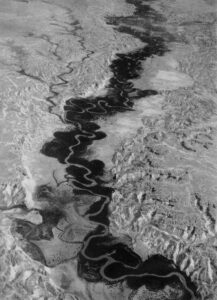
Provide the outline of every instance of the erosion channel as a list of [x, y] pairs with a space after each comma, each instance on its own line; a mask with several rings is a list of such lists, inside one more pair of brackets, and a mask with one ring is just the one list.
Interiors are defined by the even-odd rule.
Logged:
[[[108, 207], [113, 191], [112, 184], [103, 180], [105, 162], [96, 159], [88, 160], [88, 146], [94, 147], [94, 141], [106, 139], [106, 135], [97, 123], [100, 118], [108, 118], [114, 114], [129, 111], [133, 111], [134, 103], [139, 99], [159, 93], [153, 89], [139, 89], [135, 87], [131, 80], [139, 78], [142, 70], [142, 62], [154, 55], [161, 56], [168, 51], [166, 44], [167, 40], [172, 38], [163, 28], [151, 27], [142, 32], [136, 28], [137, 23], [151, 18], [152, 21], [161, 18], [153, 9], [137, 0], [128, 0], [129, 4], [134, 4], [136, 8], [134, 14], [128, 17], [107, 17], [107, 24], [126, 34], [132, 35], [142, 41], [145, 46], [129, 53], [117, 53], [115, 58], [110, 65], [110, 69], [113, 74], [106, 87], [106, 92], [105, 96], [71, 98], [66, 101], [64, 108], [64, 124], [72, 125], [70, 130], [55, 132], [53, 140], [45, 143], [41, 151], [44, 155], [57, 158], [60, 163], [67, 165], [65, 178], [68, 184], [73, 187], [76, 196], [85, 195], [94, 197], [98, 196], [101, 199], [92, 204], [83, 217], [96, 225], [85, 237], [77, 255], [78, 263], [77, 271], [79, 276], [89, 282], [104, 282], [111, 285], [125, 280], [131, 290], [137, 290], [144, 285], [149, 289], [157, 291], [172, 283], [181, 284], [183, 289], [183, 299], [197, 299], [196, 287], [185, 273], [180, 271], [174, 263], [161, 255], [154, 255], [143, 261], [130, 247], [113, 237], [109, 231], [109, 211]], [[43, 225], [30, 224], [26, 221], [16, 219], [16, 230], [24, 236], [32, 247], [37, 248], [34, 240], [46, 239], [50, 241], [53, 237], [52, 228], [58, 225], [59, 221], [64, 217], [63, 213], [55, 208], [53, 212], [41, 212], [43, 219]], [[35, 258], [50, 266], [40, 249], [35, 251], [41, 254]]]

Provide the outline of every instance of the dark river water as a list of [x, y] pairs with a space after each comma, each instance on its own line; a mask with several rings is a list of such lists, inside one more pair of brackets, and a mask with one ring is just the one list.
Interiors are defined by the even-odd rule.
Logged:
[[[132, 26], [147, 26], [147, 20], [152, 22], [163, 18], [147, 5], [143, 5], [142, 1], [128, 0], [127, 2], [135, 5], [135, 11], [133, 15], [128, 17], [107, 17], [107, 24], [113, 25], [115, 29], [133, 36], [146, 43], [146, 46], [131, 52], [117, 55], [110, 65], [110, 69], [113, 75], [107, 86], [107, 92], [105, 96], [78, 98], [71, 98], [66, 101], [64, 108], [65, 115], [64, 120], [66, 124], [73, 124], [75, 128], [67, 132], [59, 131], [55, 132], [53, 140], [45, 144], [41, 151], [44, 155], [57, 158], [61, 164], [66, 164], [67, 180], [74, 188], [76, 194], [86, 194], [101, 197], [101, 200], [93, 204], [85, 215], [97, 224], [97, 228], [86, 236], [84, 240], [84, 245], [78, 256], [78, 275], [88, 281], [95, 282], [103, 281], [107, 283], [112, 284], [125, 280], [130, 288], [135, 290], [144, 285], [150, 289], [157, 290], [164, 288], [168, 284], [178, 282], [182, 284], [185, 291], [184, 299], [196, 299], [196, 288], [189, 278], [175, 266], [173, 262], [160, 255], [155, 255], [144, 261], [126, 245], [116, 240], [109, 232], [108, 227], [109, 223], [108, 212], [108, 207], [113, 190], [102, 179], [104, 172], [104, 161], [86, 159], [88, 147], [98, 140], [105, 139], [106, 135], [96, 122], [101, 117], [109, 118], [111, 115], [132, 110], [134, 103], [139, 98], [157, 94], [156, 90], [136, 89], [130, 80], [139, 78], [142, 71], [142, 61], [153, 55], [161, 56], [168, 51], [165, 41], [171, 37], [156, 25], [154, 34], [150, 24], [148, 30], [140, 30], [132, 29]], [[56, 212], [53, 217], [52, 225], [55, 225], [62, 216]]]

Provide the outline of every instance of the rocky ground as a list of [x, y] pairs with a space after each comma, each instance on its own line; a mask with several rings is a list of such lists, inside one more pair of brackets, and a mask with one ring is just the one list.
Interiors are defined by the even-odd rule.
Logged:
[[217, 172], [216, 149], [216, 89], [217, 85], [216, 50], [216, 23], [215, 4], [202, 2], [195, 4], [191, 1], [187, 3], [178, 1], [173, 2], [166, 1], [157, 4], [167, 17], [168, 30], [179, 37], [178, 41], [169, 44], [170, 52], [162, 58], [153, 57], [144, 63], [144, 76], [136, 83], [140, 85], [145, 84], [161, 92], [160, 104], [161, 109], [151, 114], [144, 112], [143, 125], [134, 137], [125, 141], [116, 153], [113, 160], [114, 164], [113, 173], [115, 177], [115, 186], [116, 190], [113, 195], [113, 200], [110, 206], [110, 230], [115, 235], [126, 235], [130, 237], [132, 248], [144, 258], [154, 254], [162, 254], [171, 259], [196, 283], [202, 299], [217, 299], [216, 272], [217, 259], [216, 244], [216, 218], [217, 214], [216, 205], [216, 180]]
[[[169, 51], [162, 57], [152, 56], [144, 62], [141, 77], [134, 82], [135, 86], [157, 90], [160, 94], [137, 101], [133, 115], [124, 114], [100, 121], [106, 129], [107, 139], [95, 144], [94, 152], [90, 150], [92, 156], [106, 161], [108, 170], [111, 166], [115, 190], [110, 207], [110, 230], [113, 235], [126, 241], [141, 257], [145, 258], [153, 254], [162, 254], [173, 261], [195, 282], [202, 299], [217, 299], [216, 276], [217, 259], [216, 224], [217, 213], [216, 194], [217, 161], [216, 150], [217, 137], [216, 112], [217, 67], [216, 30], [216, 0], [160, 1], [150, 1], [153, 8], [164, 16], [164, 25], [170, 35], [176, 37], [167, 42]], [[30, 258], [23, 250], [22, 241], [13, 237], [10, 230], [14, 218], [28, 219], [36, 223], [41, 223], [41, 216], [31, 209], [41, 207], [40, 203], [35, 202], [36, 187], [43, 184], [57, 185], [63, 179], [64, 169], [55, 159], [43, 156], [40, 152], [42, 146], [58, 128], [66, 128], [61, 120], [63, 104], [68, 97], [101, 93], [110, 75], [109, 66], [116, 52], [127, 52], [143, 45], [138, 39], [116, 31], [104, 21], [107, 15], [124, 16], [132, 14], [134, 6], [123, 1], [78, 1], [23, 1], [1, 0], [0, 43], [0, 106], [0, 140], [1, 144], [0, 155], [0, 203], [1, 209], [0, 228], [1, 242], [0, 247], [1, 277], [0, 299], [50, 299], [128, 299], [166, 299], [172, 287], [166, 289], [157, 295], [143, 288], [133, 296], [127, 288], [118, 284], [111, 287], [100, 284], [88, 284], [76, 276], [76, 260], [58, 266], [54, 269], [45, 267]], [[83, 236], [93, 224], [83, 224], [78, 217], [88, 203], [82, 200], [82, 205], [72, 206], [68, 213], [75, 216], [77, 224], [83, 225]], [[67, 198], [70, 192], [65, 186], [55, 192], [55, 198]], [[13, 207], [25, 203], [28, 210]], [[108, 143], [108, 151], [102, 151]]]
[[[127, 51], [136, 45], [135, 41], [131, 41], [127, 35], [120, 36], [105, 24], [104, 16], [108, 14], [129, 14], [133, 9], [123, 2], [81, 1], [1, 1], [0, 2], [1, 9], [0, 50], [1, 119], [0, 140], [1, 144], [0, 159], [1, 172], [0, 177], [0, 196], [1, 218], [0, 224], [1, 246], [1, 267], [0, 276], [1, 280], [0, 299], [74, 299], [71, 294], [61, 290], [62, 275], [58, 276], [58, 270], [54, 271], [54, 278], [47, 274], [53, 271], [31, 259], [22, 249], [25, 243], [13, 238], [11, 232], [14, 218], [29, 220], [38, 225], [41, 221], [41, 216], [33, 208], [41, 207], [40, 203], [35, 203], [35, 192], [38, 185], [47, 184], [55, 185], [64, 172], [63, 166], [54, 159], [45, 157], [39, 153], [43, 143], [50, 138], [55, 130], [64, 126], [61, 120], [62, 107], [67, 97], [92, 93], [101, 88], [106, 80], [110, 75], [108, 66], [115, 52]], [[76, 263], [72, 262], [66, 267], [60, 268], [60, 274], [68, 274], [69, 280], [76, 280]], [[61, 188], [57, 193], [65, 198], [70, 193], [66, 186], [63, 192]], [[77, 280], [78, 291], [86, 289], [85, 285]], [[76, 208], [80, 211], [84, 210], [85, 205], [82, 201], [82, 206]], [[22, 203], [28, 208], [21, 209]], [[137, 42], [137, 47], [142, 43]]]

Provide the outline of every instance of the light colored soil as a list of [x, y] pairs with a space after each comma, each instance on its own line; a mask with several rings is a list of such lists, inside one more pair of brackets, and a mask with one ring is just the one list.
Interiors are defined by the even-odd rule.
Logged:
[[[168, 41], [169, 52], [162, 57], [153, 56], [143, 63], [143, 72], [140, 79], [134, 81], [135, 87], [159, 90], [160, 95], [138, 100], [135, 106], [135, 112], [119, 114], [107, 120], [100, 120], [99, 124], [107, 134], [107, 139], [95, 143], [89, 150], [90, 158], [102, 159], [117, 177], [116, 189], [110, 208], [111, 232], [131, 244], [135, 251], [144, 258], [151, 254], [161, 253], [174, 261], [197, 285], [201, 295], [216, 300], [216, 188], [217, 166], [216, 145], [217, 141], [216, 128], [217, 51], [216, 46], [216, 2], [212, 0], [163, 0], [151, 1], [151, 5], [167, 18], [164, 23], [165, 29], [177, 38], [173, 41]], [[104, 15], [131, 15], [134, 7], [122, 1], [88, 0], [20, 1], [0, 0], [0, 190], [0, 206], [5, 208], [15, 204], [24, 203], [30, 208], [41, 207], [34, 200], [35, 191], [38, 185], [47, 184], [54, 186], [63, 179], [66, 170], [55, 159], [46, 157], [39, 152], [43, 143], [51, 138], [54, 131], [65, 128], [60, 120], [64, 102], [68, 97], [103, 93], [105, 83], [111, 75], [109, 65], [117, 52], [127, 52], [143, 45], [140, 41], [126, 34], [119, 33], [105, 23]], [[87, 283], [76, 276], [76, 261], [61, 264], [54, 269], [46, 268], [33, 260], [22, 251], [24, 241], [13, 239], [9, 228], [14, 217], [40, 223], [42, 219], [37, 214], [16, 209], [0, 212], [0, 266], [0, 299], [51, 300], [57, 299], [74, 300], [76, 295], [79, 300], [99, 299], [128, 299], [129, 295], [135, 300], [145, 297], [154, 297], [150, 291], [140, 290], [134, 296], [126, 286], [117, 284], [111, 287], [100, 284]], [[84, 237], [93, 224], [83, 223], [79, 216], [89, 207], [89, 199], [83, 199], [76, 205], [65, 205], [69, 216], [74, 216], [73, 225], [82, 227], [80, 239]], [[72, 191], [64, 186], [63, 190], [54, 189], [57, 205], [62, 205], [60, 198], [67, 200]], [[51, 247], [54, 259], [61, 257], [61, 245], [55, 239], [52, 245], [44, 245]], [[144, 191], [154, 185], [162, 203], [157, 203], [152, 193], [143, 199]], [[73, 258], [79, 250], [80, 245], [75, 249], [63, 249]], [[50, 103], [45, 99], [57, 92], [56, 96], [51, 98], [55, 106], [49, 114]], [[140, 218], [133, 217], [140, 209]], [[162, 297], [167, 295], [168, 291], [163, 289]], [[147, 157], [154, 165], [148, 166]], [[169, 207], [169, 198], [175, 207]], [[156, 159], [152, 151], [159, 153]], [[147, 171], [152, 175], [147, 180]], [[142, 163], [141, 171], [137, 165]], [[156, 133], [157, 139], [152, 138]]]
[[[143, 125], [133, 139], [128, 139], [117, 152], [114, 158], [115, 165], [113, 172], [117, 177], [115, 184], [116, 190], [110, 207], [111, 213], [111, 232], [118, 236], [129, 236], [134, 250], [145, 259], [149, 256], [155, 254], [161, 254], [174, 261], [191, 279], [197, 286], [201, 299], [217, 299], [216, 272], [217, 257], [216, 246], [216, 188], [217, 171], [216, 150], [217, 137], [216, 132], [216, 87], [217, 73], [216, 62], [217, 56], [216, 41], [216, 6], [212, 3], [200, 1], [169, 1], [155, 2], [154, 6], [167, 16], [167, 30], [177, 35], [177, 41], [169, 43], [170, 53], [163, 57], [147, 59], [144, 64], [144, 72], [142, 76], [135, 84], [139, 87], [145, 84], [162, 92], [161, 114], [149, 116], [144, 110]], [[140, 299], [139, 292], [135, 299]]]

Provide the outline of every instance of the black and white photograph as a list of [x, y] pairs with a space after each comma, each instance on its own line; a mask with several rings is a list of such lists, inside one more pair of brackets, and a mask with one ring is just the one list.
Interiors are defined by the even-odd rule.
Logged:
[[217, 300], [217, 0], [0, 0], [0, 300]]

